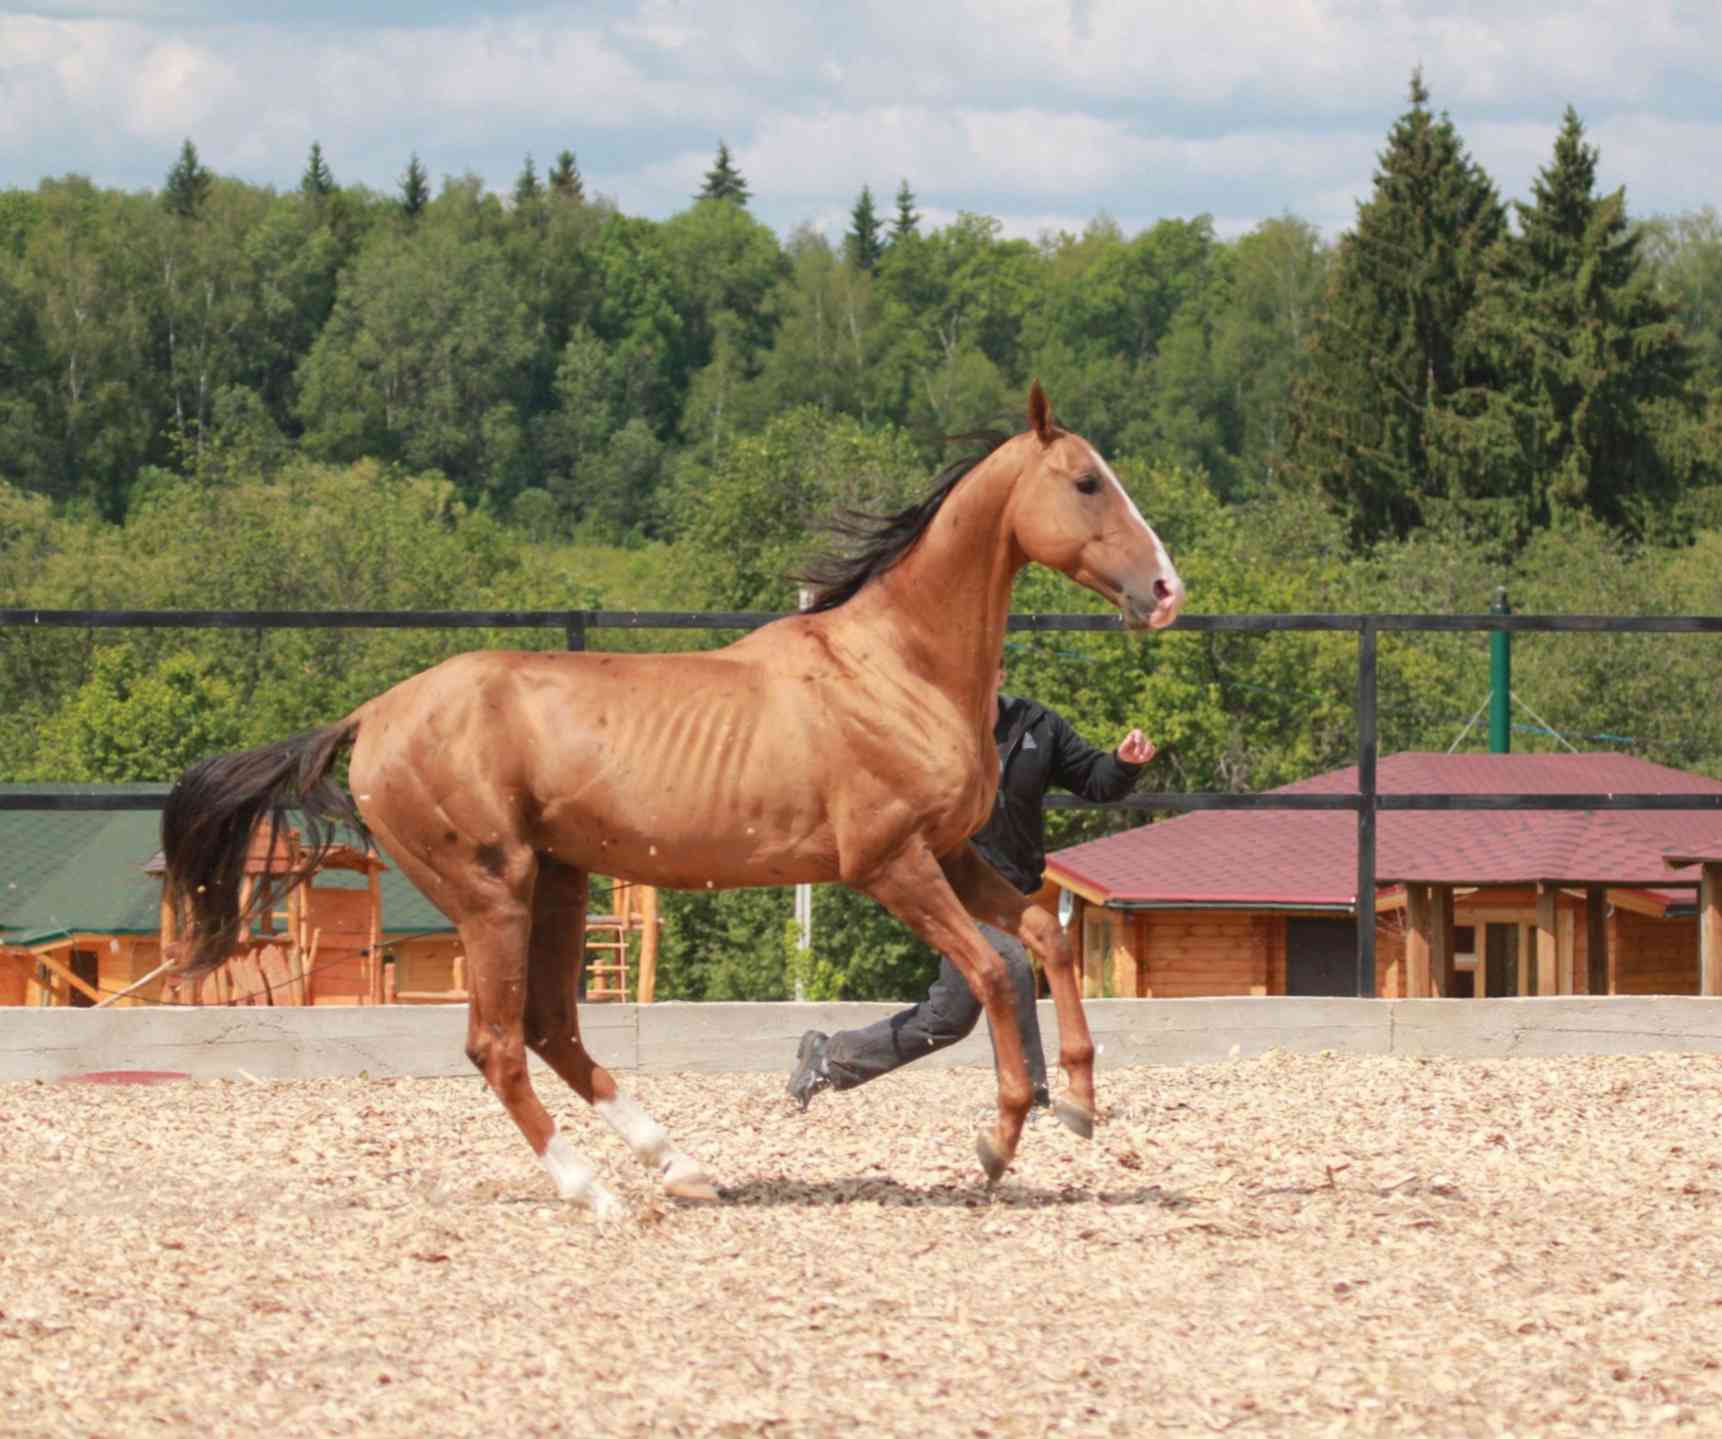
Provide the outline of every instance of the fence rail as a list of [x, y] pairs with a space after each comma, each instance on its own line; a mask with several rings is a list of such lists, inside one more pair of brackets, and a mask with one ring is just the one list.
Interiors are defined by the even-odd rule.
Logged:
[[[1395, 632], [1469, 632], [1653, 634], [1722, 634], [1722, 616], [1654, 616], [1479, 614], [1306, 614], [1181, 615], [1172, 629], [1184, 632], [1231, 633], [1340, 632], [1358, 635], [1356, 699], [1359, 785], [1354, 792], [1323, 794], [1157, 792], [1102, 805], [1061, 795], [1048, 798], [1050, 807], [1152, 811], [1245, 810], [1353, 811], [1358, 816], [1357, 898], [1376, 890], [1376, 818], [1381, 811], [1522, 810], [1722, 810], [1722, 794], [1381, 794], [1377, 787], [1378, 737], [1376, 675], [1380, 635]], [[0, 608], [0, 634], [14, 629], [184, 628], [253, 630], [350, 628], [529, 629], [562, 631], [568, 650], [584, 650], [590, 630], [748, 630], [784, 617], [784, 612], [645, 611], [576, 609], [533, 611], [354, 611], [112, 610]], [[14, 789], [0, 795], [0, 810], [159, 810], [168, 791], [163, 786], [116, 793]], [[1007, 626], [1013, 632], [1120, 631], [1116, 614], [1011, 614]], [[1375, 995], [1375, 918], [1372, 904], [1357, 903], [1357, 994]]]

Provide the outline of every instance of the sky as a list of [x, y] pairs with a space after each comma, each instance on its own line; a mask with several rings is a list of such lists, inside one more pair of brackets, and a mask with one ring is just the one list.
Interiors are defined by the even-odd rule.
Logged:
[[1404, 110], [1413, 66], [1506, 199], [1526, 198], [1570, 103], [1600, 150], [1600, 185], [1625, 188], [1632, 216], [1679, 213], [1722, 202], [1722, 118], [1712, 75], [1722, 56], [1722, 7], [1713, 0], [881, 0], [596, 0], [592, 3], [318, 0], [29, 0], [0, 12], [0, 187], [75, 172], [120, 189], [157, 189], [187, 136], [215, 172], [286, 189], [296, 185], [311, 141], [319, 141], [338, 181], [392, 191], [415, 150], [434, 181], [471, 172], [505, 192], [530, 153], [541, 175], [562, 148], [573, 149], [588, 187], [630, 214], [662, 219], [687, 206], [723, 139], [752, 190], [751, 212], [786, 236], [801, 223], [838, 236], [864, 183], [885, 211], [906, 178], [928, 226], [969, 210], [997, 217], [1011, 236], [1078, 230], [1105, 214], [1130, 235], [1162, 218], [1210, 215], [1224, 237], [1289, 212], [1336, 236], [1351, 225], [1391, 125]]

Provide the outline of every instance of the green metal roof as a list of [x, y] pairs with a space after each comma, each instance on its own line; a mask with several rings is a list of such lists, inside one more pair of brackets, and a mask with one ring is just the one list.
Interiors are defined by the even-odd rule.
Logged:
[[[0, 810], [0, 936], [17, 945], [31, 932], [155, 933], [159, 928], [160, 882], [143, 869], [160, 848], [160, 817], [157, 811], [40, 811]], [[391, 866], [380, 875], [383, 926], [388, 933], [448, 932], [452, 928], [446, 918]], [[164, 793], [161, 785], [30, 784], [0, 786], [0, 792]], [[363, 874], [328, 870], [318, 877], [319, 886], [364, 888]]]

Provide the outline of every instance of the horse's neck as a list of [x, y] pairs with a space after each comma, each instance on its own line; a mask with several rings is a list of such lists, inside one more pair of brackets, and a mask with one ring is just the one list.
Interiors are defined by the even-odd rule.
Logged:
[[911, 553], [847, 604], [829, 613], [834, 620], [866, 628], [869, 645], [891, 645], [903, 665], [962, 704], [974, 703], [989, 711], [1006, 630], [1013, 580], [1025, 561], [1012, 540], [1008, 526], [1009, 503], [1020, 467], [1014, 444], [1002, 447], [956, 485]]

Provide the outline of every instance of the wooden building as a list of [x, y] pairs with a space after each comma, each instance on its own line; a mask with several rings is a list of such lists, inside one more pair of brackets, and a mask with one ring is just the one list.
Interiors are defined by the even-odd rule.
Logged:
[[[1697, 876], [1670, 865], [1669, 853], [1716, 841], [1718, 818], [1707, 811], [1449, 811], [1382, 811], [1377, 820], [1376, 991], [1380, 997], [1699, 993]], [[1076, 898], [1074, 924], [1089, 993], [1149, 997], [1224, 995], [1343, 995], [1355, 993], [1356, 818], [1349, 812], [1202, 811], [1061, 850], [1049, 857], [1048, 877]], [[1722, 782], [1619, 754], [1455, 755], [1409, 753], [1383, 757], [1377, 768], [1382, 793], [1593, 793], [1722, 794]], [[1349, 767], [1283, 788], [1286, 793], [1356, 792], [1357, 770]]]
[[[176, 931], [161, 879], [158, 814], [150, 810], [123, 811], [0, 811], [0, 1005], [95, 1005], [107, 1003], [332, 1004], [457, 1002], [465, 999], [464, 962], [458, 934], [422, 894], [380, 858], [343, 845], [332, 850], [309, 883], [264, 908], [228, 962], [192, 990], [159, 972]], [[596, 886], [596, 899], [609, 909], [588, 918], [588, 1000], [653, 999], [658, 925], [655, 892], [644, 886]], [[297, 835], [282, 833], [269, 853], [260, 836], [246, 865], [246, 889], [265, 885], [300, 862]], [[112, 786], [110, 790], [159, 793], [159, 786]]]

